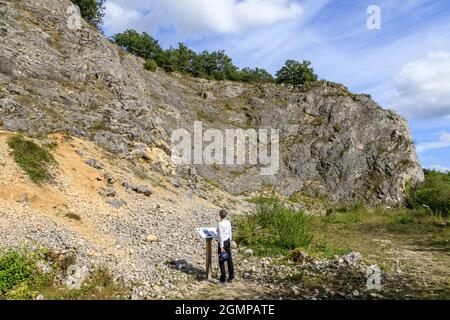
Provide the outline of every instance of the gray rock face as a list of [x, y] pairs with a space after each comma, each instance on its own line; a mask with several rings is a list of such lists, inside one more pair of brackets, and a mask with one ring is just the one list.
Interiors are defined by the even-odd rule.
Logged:
[[275, 176], [261, 176], [258, 166], [195, 166], [198, 174], [223, 186], [230, 192], [237, 193], [256, 191], [267, 185], [283, 194], [290, 195], [297, 193], [327, 197], [333, 201], [351, 202], [361, 200], [374, 205], [381, 204], [395, 205], [403, 201], [405, 186], [409, 181], [413, 184], [423, 180], [423, 172], [419, 165], [407, 122], [393, 111], [383, 109], [365, 95], [354, 95], [341, 85], [323, 82], [308, 90], [274, 85], [253, 85], [185, 78], [166, 74], [160, 71], [151, 73], [143, 69], [144, 60], [125, 53], [84, 22], [80, 30], [68, 29], [66, 11], [71, 2], [67, 0], [1, 1], [0, 10], [4, 13], [0, 25], [0, 128], [35, 135], [60, 131], [94, 140], [101, 146], [121, 157], [133, 159], [130, 151], [137, 145], [160, 148], [170, 155], [170, 138], [174, 129], [185, 128], [193, 132], [194, 120], [202, 120], [204, 129], [251, 128], [272, 128], [280, 130], [280, 169]]

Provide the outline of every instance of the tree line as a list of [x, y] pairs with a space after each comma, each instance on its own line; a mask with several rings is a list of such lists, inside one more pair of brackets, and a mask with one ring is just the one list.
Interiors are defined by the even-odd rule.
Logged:
[[[300, 62], [289, 59], [282, 68], [276, 73], [275, 77], [263, 68], [239, 68], [234, 65], [232, 58], [227, 55], [224, 50], [219, 50], [210, 52], [206, 50], [200, 53], [195, 52], [182, 43], [175, 47], [164, 50], [156, 40], [146, 32], [140, 33], [135, 30], [127, 30], [113, 36], [111, 40], [130, 53], [145, 59], [144, 67], [150, 71], [156, 71], [158, 67], [163, 69], [167, 72], [177, 72], [199, 78], [236, 81], [251, 83], [274, 83], [295, 85], [301, 85], [317, 81], [318, 77], [315, 73], [309, 61]], [[100, 30], [103, 20], [105, 8], [104, 4], [105, 0], [72, 0], [72, 2], [80, 8], [80, 13], [85, 20], [94, 27]]]
[[284, 83], [294, 85], [300, 85], [317, 81], [318, 78], [311, 66], [311, 62], [307, 61], [300, 62], [292, 60], [288, 60], [282, 68], [278, 71], [274, 77], [266, 70], [262, 68], [243, 68], [241, 69], [234, 65], [232, 58], [227, 55], [224, 50], [219, 50], [210, 52], [206, 50], [200, 53], [195, 52], [182, 43], [179, 43], [177, 47], [172, 47], [166, 50], [162, 49], [158, 41], [156, 40], [146, 32], [140, 33], [135, 30], [127, 30], [124, 32], [116, 34], [111, 38], [115, 43], [130, 53], [134, 54], [146, 60], [145, 68], [151, 71], [155, 71], [159, 67], [163, 69], [167, 72], [177, 72], [190, 75], [194, 77], [218, 80], [226, 80], [253, 83]]

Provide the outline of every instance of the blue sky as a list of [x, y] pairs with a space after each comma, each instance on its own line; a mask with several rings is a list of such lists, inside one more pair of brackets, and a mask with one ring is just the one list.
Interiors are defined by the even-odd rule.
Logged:
[[[450, 169], [450, 0], [408, 0], [398, 1], [358, 0], [189, 0], [107, 0], [104, 30], [108, 36], [129, 28], [150, 32], [165, 48], [183, 41], [195, 51], [225, 49], [238, 66], [263, 67], [275, 74], [287, 59], [310, 60], [319, 76], [325, 79], [342, 83], [356, 93], [368, 93], [383, 107], [396, 110], [409, 120], [421, 162], [424, 167], [445, 170]], [[381, 11], [381, 29], [369, 30], [366, 23], [369, 16], [366, 9], [372, 5], [378, 6]]]

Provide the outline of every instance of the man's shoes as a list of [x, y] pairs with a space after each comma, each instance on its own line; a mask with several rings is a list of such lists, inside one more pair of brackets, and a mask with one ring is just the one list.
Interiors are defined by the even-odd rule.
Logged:
[[219, 286], [225, 286], [226, 284], [226, 282], [219, 281]]
[[234, 279], [228, 279], [227, 282], [231, 284], [234, 283]]

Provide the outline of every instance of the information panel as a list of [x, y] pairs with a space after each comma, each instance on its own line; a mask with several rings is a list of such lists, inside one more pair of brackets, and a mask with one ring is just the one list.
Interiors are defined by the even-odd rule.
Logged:
[[206, 227], [202, 228], [196, 228], [196, 229], [200, 236], [204, 239], [209, 239], [218, 238], [217, 229], [215, 228], [209, 228]]

